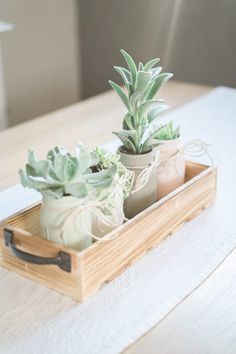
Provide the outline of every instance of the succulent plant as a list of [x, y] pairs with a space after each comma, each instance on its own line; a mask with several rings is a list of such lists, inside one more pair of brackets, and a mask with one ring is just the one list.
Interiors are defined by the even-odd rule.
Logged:
[[120, 159], [120, 155], [111, 153], [102, 148], [96, 147], [93, 151], [98, 157], [99, 158], [99, 162], [97, 166], [98, 170], [104, 170], [109, 169], [114, 165], [116, 165], [117, 169], [116, 175], [117, 175], [120, 180], [120, 182], [123, 192], [123, 196], [125, 200], [129, 195], [133, 185], [134, 179], [134, 173], [129, 170], [119, 161]]
[[32, 150], [29, 151], [28, 156], [28, 162], [25, 167], [25, 171], [21, 170], [19, 171], [21, 182], [24, 187], [34, 188], [35, 189], [44, 195], [49, 195], [55, 198], [61, 198], [66, 195], [71, 195], [79, 198], [83, 198], [89, 195], [95, 189], [101, 189], [109, 187], [117, 170], [116, 164], [111, 164], [108, 169], [94, 173], [92, 173], [91, 166], [98, 164], [99, 160], [97, 155], [82, 144], [77, 144], [76, 155], [74, 156], [69, 153], [62, 147], [56, 147], [48, 152], [46, 160], [38, 160]]
[[124, 117], [123, 122], [123, 130], [119, 132], [114, 132], [123, 143], [125, 150], [130, 153], [139, 154], [145, 153], [153, 149], [153, 137], [159, 128], [157, 128], [153, 133], [154, 122], [159, 116], [164, 111], [169, 107], [164, 100], [159, 99], [155, 99], [156, 94], [161, 88], [173, 75], [170, 73], [161, 73], [162, 67], [160, 66], [153, 68], [159, 61], [158, 57], [145, 64], [139, 63], [138, 68], [130, 55], [123, 50], [120, 50], [128, 66], [128, 69], [115, 66], [115, 70], [121, 75], [125, 85], [126, 92], [118, 85], [112, 81], [109, 81], [110, 85], [117, 93], [126, 107], [128, 111]]
[[173, 128], [173, 124], [171, 120], [168, 124], [160, 128], [159, 129], [154, 135], [154, 139], [161, 140], [168, 140], [177, 139], [180, 135], [180, 130], [179, 126], [175, 129]]

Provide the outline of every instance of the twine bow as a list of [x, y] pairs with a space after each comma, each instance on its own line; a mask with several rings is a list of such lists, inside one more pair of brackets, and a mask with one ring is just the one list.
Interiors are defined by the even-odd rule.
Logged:
[[174, 165], [176, 172], [177, 174], [178, 172], [176, 168], [176, 162], [179, 157], [185, 155], [192, 157], [200, 157], [206, 155], [208, 158], [210, 162], [211, 167], [215, 166], [214, 165], [213, 160], [210, 154], [209, 153], [208, 148], [210, 145], [200, 139], [193, 139], [185, 144], [180, 148], [178, 149], [165, 160], [161, 163], [159, 165], [159, 173], [161, 173], [165, 170], [169, 168], [172, 159], [173, 161], [174, 159]]

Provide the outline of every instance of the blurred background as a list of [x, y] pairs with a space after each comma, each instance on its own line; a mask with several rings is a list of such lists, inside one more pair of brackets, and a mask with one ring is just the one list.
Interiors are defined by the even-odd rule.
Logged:
[[119, 78], [113, 69], [113, 65], [120, 65], [124, 63], [118, 49], [123, 48], [131, 54], [136, 61], [146, 61], [155, 57], [161, 58], [161, 63], [165, 71], [173, 72], [175, 80], [198, 83], [215, 86], [222, 85], [236, 87], [236, 0], [101, 0], [97, 1], [91, 0], [0, 0], [0, 20], [14, 25], [14, 28], [1, 22], [0, 31], [0, 130], [61, 108], [110, 89], [107, 80], [114, 79], [118, 82]]

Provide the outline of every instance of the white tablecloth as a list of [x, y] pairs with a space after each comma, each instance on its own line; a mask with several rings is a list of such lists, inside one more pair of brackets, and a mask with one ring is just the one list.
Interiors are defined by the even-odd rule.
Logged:
[[[236, 244], [236, 167], [235, 163], [236, 143], [236, 90], [220, 87], [166, 116], [165, 120], [172, 119], [175, 124], [180, 124], [184, 142], [197, 137], [201, 138], [212, 145], [211, 154], [219, 168], [217, 201], [215, 205], [204, 212], [174, 235], [170, 237], [111, 283], [103, 287], [101, 291], [82, 305], [13, 273], [0, 269], [0, 354], [52, 354], [56, 353], [106, 354], [120, 353], [124, 348], [148, 330], [180, 302], [188, 294], [202, 282]], [[0, 193], [0, 219], [38, 199], [38, 194], [32, 191], [22, 189], [19, 185]]]

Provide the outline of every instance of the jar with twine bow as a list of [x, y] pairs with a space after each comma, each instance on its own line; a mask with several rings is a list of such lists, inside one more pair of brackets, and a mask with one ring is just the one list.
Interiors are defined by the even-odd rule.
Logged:
[[164, 126], [156, 133], [154, 137], [159, 144], [156, 149], [160, 154], [160, 159], [158, 171], [158, 176], [157, 180], [158, 186], [157, 196], [158, 200], [164, 197], [185, 183], [185, 156], [197, 158], [206, 155], [209, 159], [212, 166], [213, 166], [213, 162], [208, 150], [209, 145], [200, 139], [194, 139], [182, 145], [180, 131], [179, 127], [173, 130], [173, 125], [170, 121], [166, 126]]
[[157, 182], [158, 186], [157, 195], [157, 199], [159, 200], [183, 184], [185, 180], [185, 158], [183, 153], [179, 153], [182, 149], [182, 145], [181, 141], [180, 130], [178, 126], [175, 130], [173, 127], [172, 120], [169, 123], [161, 128], [155, 133], [154, 138], [159, 145], [155, 148], [160, 152], [160, 163], [158, 171]]
[[93, 235], [98, 236], [96, 237], [101, 237], [107, 234], [117, 227], [123, 224], [124, 220], [126, 219], [124, 213], [124, 202], [130, 194], [134, 181], [134, 173], [126, 168], [120, 161], [120, 155], [109, 152], [101, 148], [98, 147], [93, 150], [97, 155], [99, 159], [98, 165], [93, 167], [93, 170], [97, 172], [100, 171], [109, 169], [114, 164], [117, 168], [117, 169], [110, 187], [105, 189], [101, 190], [98, 197], [100, 201], [105, 201], [103, 211], [105, 219], [100, 217], [95, 213], [93, 213], [93, 227], [92, 225]]
[[133, 188], [130, 195], [125, 201], [124, 208], [126, 217], [131, 218], [157, 201], [157, 191], [158, 187], [157, 182], [159, 152], [155, 149], [157, 142], [152, 138], [159, 128], [155, 128], [154, 122], [159, 118], [159, 115], [169, 107], [163, 99], [156, 99], [155, 96], [162, 87], [173, 75], [169, 73], [161, 73], [162, 67], [160, 66], [154, 67], [159, 61], [158, 57], [144, 64], [140, 62], [137, 66], [131, 56], [123, 50], [120, 50], [127, 64], [128, 68], [118, 67], [114, 67], [117, 72], [122, 76], [126, 91], [125, 91], [118, 85], [112, 81], [108, 81], [119, 96], [126, 107], [127, 111], [123, 119], [123, 130], [118, 132], [113, 133], [122, 141], [123, 145], [119, 148], [117, 153], [121, 155], [120, 160], [126, 168], [134, 172], [135, 177]]
[[25, 167], [25, 171], [19, 170], [22, 185], [25, 187], [33, 188], [40, 192], [43, 196], [40, 214], [40, 223], [43, 238], [51, 241], [79, 251], [89, 246], [96, 237], [92, 232], [92, 227], [93, 215], [95, 215], [104, 222], [108, 224], [112, 222], [106, 216], [104, 210], [109, 213], [110, 206], [107, 198], [98, 198], [102, 190], [108, 189], [112, 185], [114, 177], [117, 171], [117, 166], [113, 164], [105, 170], [94, 173], [91, 167], [98, 164], [99, 159], [95, 152], [91, 152], [88, 148], [81, 144], [78, 144], [75, 157], [60, 147], [56, 147], [49, 151], [45, 160], [38, 160], [35, 156], [34, 152], [30, 150], [28, 156], [28, 162]]

